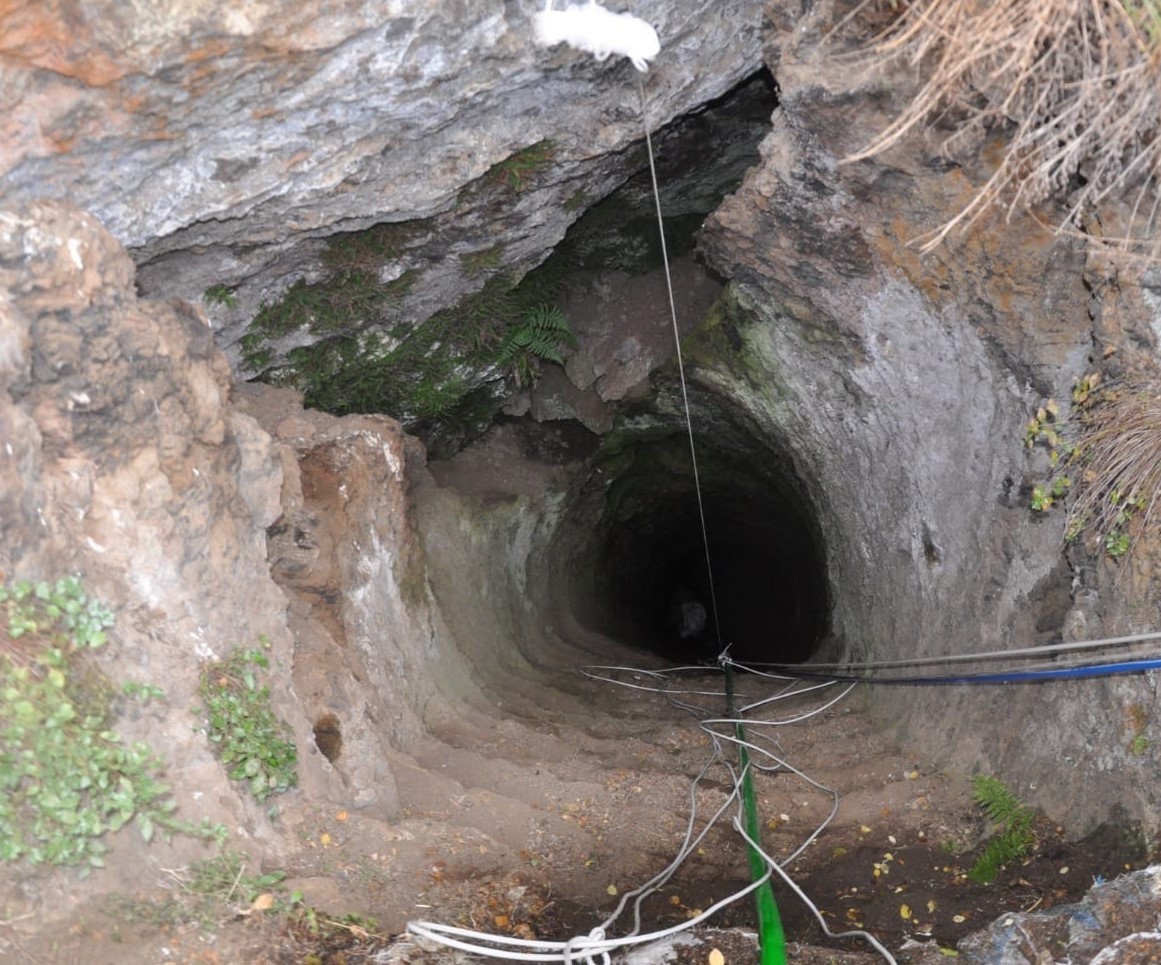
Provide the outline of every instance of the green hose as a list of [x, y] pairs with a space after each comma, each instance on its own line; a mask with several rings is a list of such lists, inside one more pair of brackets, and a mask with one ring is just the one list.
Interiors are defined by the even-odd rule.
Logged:
[[[770, 882], [766, 880], [756, 891], [755, 896], [760, 953], [760, 965], [786, 965], [786, 940]], [[734, 726], [739, 743], [738, 754], [742, 777], [741, 790], [746, 834], [754, 843], [761, 844], [761, 830], [751, 773], [744, 726], [740, 721]], [[756, 881], [767, 875], [766, 861], [754, 846], [747, 844], [748, 858], [752, 880]], [[732, 666], [727, 660], [724, 664], [727, 701], [727, 713], [732, 719], [735, 715]]]

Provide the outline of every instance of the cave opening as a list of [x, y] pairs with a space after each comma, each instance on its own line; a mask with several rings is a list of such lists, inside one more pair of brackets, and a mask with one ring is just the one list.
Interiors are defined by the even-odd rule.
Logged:
[[[705, 218], [756, 162], [778, 98], [770, 72], [762, 70], [702, 109], [677, 119], [654, 138], [660, 197], [656, 203], [648, 168], [643, 167], [577, 219], [547, 261], [524, 280], [535, 290], [549, 276], [561, 291], [558, 300], [580, 344], [561, 371], [542, 366], [542, 380], [504, 405], [506, 416], [488, 423], [496, 438], [492, 461], [506, 462], [503, 437], [534, 458], [555, 463], [554, 451], [577, 450], [562, 439], [568, 424], [587, 437], [584, 456], [560, 457], [559, 463], [584, 463], [578, 475], [589, 480], [572, 491], [563, 515], [574, 522], [559, 533], [544, 570], [550, 592], [585, 627], [629, 647], [675, 662], [713, 662], [726, 645], [737, 662], [802, 663], [815, 656], [830, 627], [830, 595], [824, 542], [814, 501], [784, 447], [741, 425], [727, 398], [704, 395], [697, 443], [708, 562], [687, 434], [667, 416], [643, 431], [626, 430], [665, 386], [665, 361], [672, 357], [672, 335], [660, 272], [657, 205], [661, 210], [681, 336], [691, 335], [722, 293], [723, 283], [696, 258], [697, 234]], [[436, 467], [435, 475], [477, 491], [488, 488], [489, 458], [466, 456], [461, 471]], [[452, 447], [420, 432], [439, 463], [464, 442], [452, 432]]]
[[677, 431], [659, 438], [637, 439], [594, 461], [588, 522], [571, 530], [587, 540], [579, 575], [573, 585], [572, 608], [582, 623], [625, 644], [676, 662], [714, 662], [725, 645], [738, 663], [802, 663], [817, 655], [831, 623], [825, 546], [815, 507], [787, 457], [758, 439], [748, 448], [722, 447], [706, 434], [696, 440], [705, 532], [704, 538], [687, 436]]

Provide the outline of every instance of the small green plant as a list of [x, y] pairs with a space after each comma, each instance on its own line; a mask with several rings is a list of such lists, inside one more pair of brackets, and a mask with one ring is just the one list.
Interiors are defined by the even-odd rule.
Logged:
[[1025, 445], [1029, 448], [1042, 441], [1046, 443], [1050, 450], [1053, 466], [1059, 460], [1058, 450], [1061, 440], [1059, 418], [1059, 405], [1055, 399], [1048, 399], [1037, 411], [1034, 416], [1025, 427]]
[[1039, 484], [1033, 487], [1030, 503], [1030, 508], [1038, 512], [1045, 512], [1067, 493], [1071, 484], [1071, 478], [1063, 475], [1054, 477], [1049, 485]]
[[[113, 625], [112, 613], [85, 593], [79, 580], [71, 576], [52, 583], [16, 582], [0, 586], [0, 610], [5, 618], [0, 625], [0, 860], [82, 867], [83, 872], [103, 865], [104, 837], [134, 820], [144, 840], [150, 841], [157, 829], [212, 837], [219, 829], [194, 826], [173, 817], [176, 806], [167, 787], [158, 780], [159, 764], [145, 744], [126, 745], [110, 727], [112, 688], [86, 656], [106, 644], [106, 630]], [[142, 684], [138, 693], [161, 693]]]
[[193, 864], [183, 879], [184, 888], [191, 893], [228, 905], [249, 907], [260, 895], [278, 890], [286, 876], [286, 872], [280, 870], [249, 875], [245, 874], [249, 858], [246, 854], [225, 847], [218, 856]]
[[200, 688], [207, 718], [207, 735], [232, 780], [245, 781], [257, 801], [263, 802], [271, 795], [287, 791], [297, 783], [297, 754], [295, 745], [288, 735], [288, 728], [275, 715], [270, 705], [270, 689], [261, 679], [270, 664], [264, 650], [238, 648], [226, 661], [209, 664], [203, 672]]
[[518, 386], [530, 385], [536, 376], [538, 362], [543, 359], [563, 365], [562, 348], [566, 345], [575, 345], [575, 338], [562, 311], [555, 306], [542, 304], [525, 311], [509, 330], [500, 347], [497, 357], [498, 364], [509, 367]]
[[1131, 734], [1128, 746], [1129, 753], [1133, 756], [1144, 756], [1153, 744], [1152, 740], [1144, 733], [1150, 721], [1150, 713], [1144, 704], [1137, 702], [1129, 705], [1126, 709], [1126, 717]]
[[215, 284], [206, 289], [203, 295], [203, 299], [207, 304], [216, 305], [232, 308], [237, 304], [237, 298], [233, 291], [227, 286], [223, 284]]
[[1120, 557], [1127, 553], [1131, 545], [1129, 535], [1118, 529], [1114, 529], [1106, 534], [1104, 544], [1105, 552], [1111, 557], [1115, 559]]
[[154, 699], [163, 700], [166, 696], [162, 689], [154, 685], [128, 681], [122, 684], [122, 692], [125, 696], [140, 700], [144, 704], [148, 704]]
[[983, 884], [992, 883], [1001, 867], [1025, 855], [1037, 840], [1032, 828], [1034, 813], [1019, 801], [1015, 794], [998, 779], [984, 775], [977, 775], [973, 780], [973, 795], [977, 804], [983, 808], [989, 820], [999, 827], [999, 832], [988, 841], [983, 853], [979, 856], [968, 873], [969, 878]]
[[1161, 483], [1161, 434], [1157, 430], [1156, 377], [1106, 385], [1095, 371], [1079, 380], [1072, 389], [1072, 414], [1065, 420], [1055, 400], [1048, 400], [1025, 427], [1025, 443], [1030, 447], [1042, 445], [1047, 448], [1052, 468], [1048, 481], [1033, 486], [1030, 505], [1034, 511], [1045, 512], [1069, 496], [1064, 540], [1071, 544], [1087, 534], [1089, 550], [1117, 559], [1130, 553], [1135, 537], [1149, 522], [1153, 504], [1148, 497]]
[[1144, 756], [1152, 745], [1153, 741], [1144, 734], [1138, 733], [1129, 740], [1128, 750], [1132, 756]]

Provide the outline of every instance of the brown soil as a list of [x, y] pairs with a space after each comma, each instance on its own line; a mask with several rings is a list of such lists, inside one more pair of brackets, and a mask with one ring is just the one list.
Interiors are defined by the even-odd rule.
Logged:
[[[685, 834], [691, 781], [712, 751], [711, 741], [691, 717], [656, 694], [597, 685], [577, 674], [572, 689], [592, 693], [593, 716], [568, 727], [550, 719], [503, 720], [490, 728], [447, 727], [395, 768], [407, 816], [392, 826], [345, 810], [319, 810], [293, 793], [281, 799], [282, 820], [301, 845], [267, 911], [242, 880], [231, 895], [197, 896], [190, 891], [191, 870], [147, 875], [114, 893], [82, 901], [62, 918], [51, 913], [48, 898], [78, 886], [66, 874], [39, 880], [40, 894], [9, 910], [0, 924], [0, 957], [29, 962], [150, 963], [463, 962], [449, 952], [428, 953], [399, 935], [409, 918], [448, 923], [505, 935], [559, 940], [588, 932], [613, 910], [621, 895], [667, 867]], [[905, 962], [907, 939], [947, 946], [1006, 911], [1041, 909], [1079, 898], [1094, 880], [1142, 866], [1142, 855], [1117, 840], [1068, 841], [1068, 828], [1041, 818], [1034, 852], [986, 887], [966, 877], [986, 828], [964, 778], [946, 774], [892, 744], [859, 707], [856, 697], [804, 722], [777, 728], [781, 753], [797, 768], [842, 795], [834, 822], [788, 869], [834, 931], [864, 927]], [[721, 824], [710, 832], [668, 884], [642, 907], [643, 932], [678, 924], [746, 883], [746, 859], [737, 835]], [[767, 848], [785, 857], [827, 816], [832, 799], [786, 771], [754, 777]], [[794, 961], [874, 961], [865, 941], [828, 939], [801, 901], [780, 882], [774, 887]], [[752, 939], [735, 932], [702, 932], [699, 943], [674, 949], [675, 961], [706, 962], [709, 948], [718, 947], [734, 965], [757, 961]], [[719, 763], [695, 791], [701, 821], [727, 801], [729, 774]], [[752, 928], [753, 905], [748, 898], [723, 909], [709, 924]], [[721, 680], [709, 673], [681, 681], [690, 689], [716, 690]], [[788, 717], [813, 700], [807, 696], [774, 705]], [[757, 678], [742, 679], [749, 697], [769, 691]], [[698, 697], [712, 713], [713, 698]]]

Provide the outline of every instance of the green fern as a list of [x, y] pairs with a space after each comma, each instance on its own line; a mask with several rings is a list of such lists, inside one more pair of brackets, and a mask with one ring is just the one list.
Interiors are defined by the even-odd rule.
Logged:
[[563, 313], [557, 306], [540, 304], [526, 311], [509, 330], [498, 351], [496, 361], [500, 366], [511, 366], [513, 376], [518, 386], [530, 384], [535, 378], [539, 361], [546, 360], [563, 365], [562, 348], [566, 345], [575, 345], [575, 338]]
[[973, 793], [976, 803], [983, 808], [990, 821], [1003, 829], [988, 841], [984, 851], [969, 870], [968, 877], [984, 885], [993, 881], [1002, 866], [1022, 857], [1037, 842], [1032, 827], [1034, 815], [1007, 786], [997, 779], [978, 774], [973, 780]]

